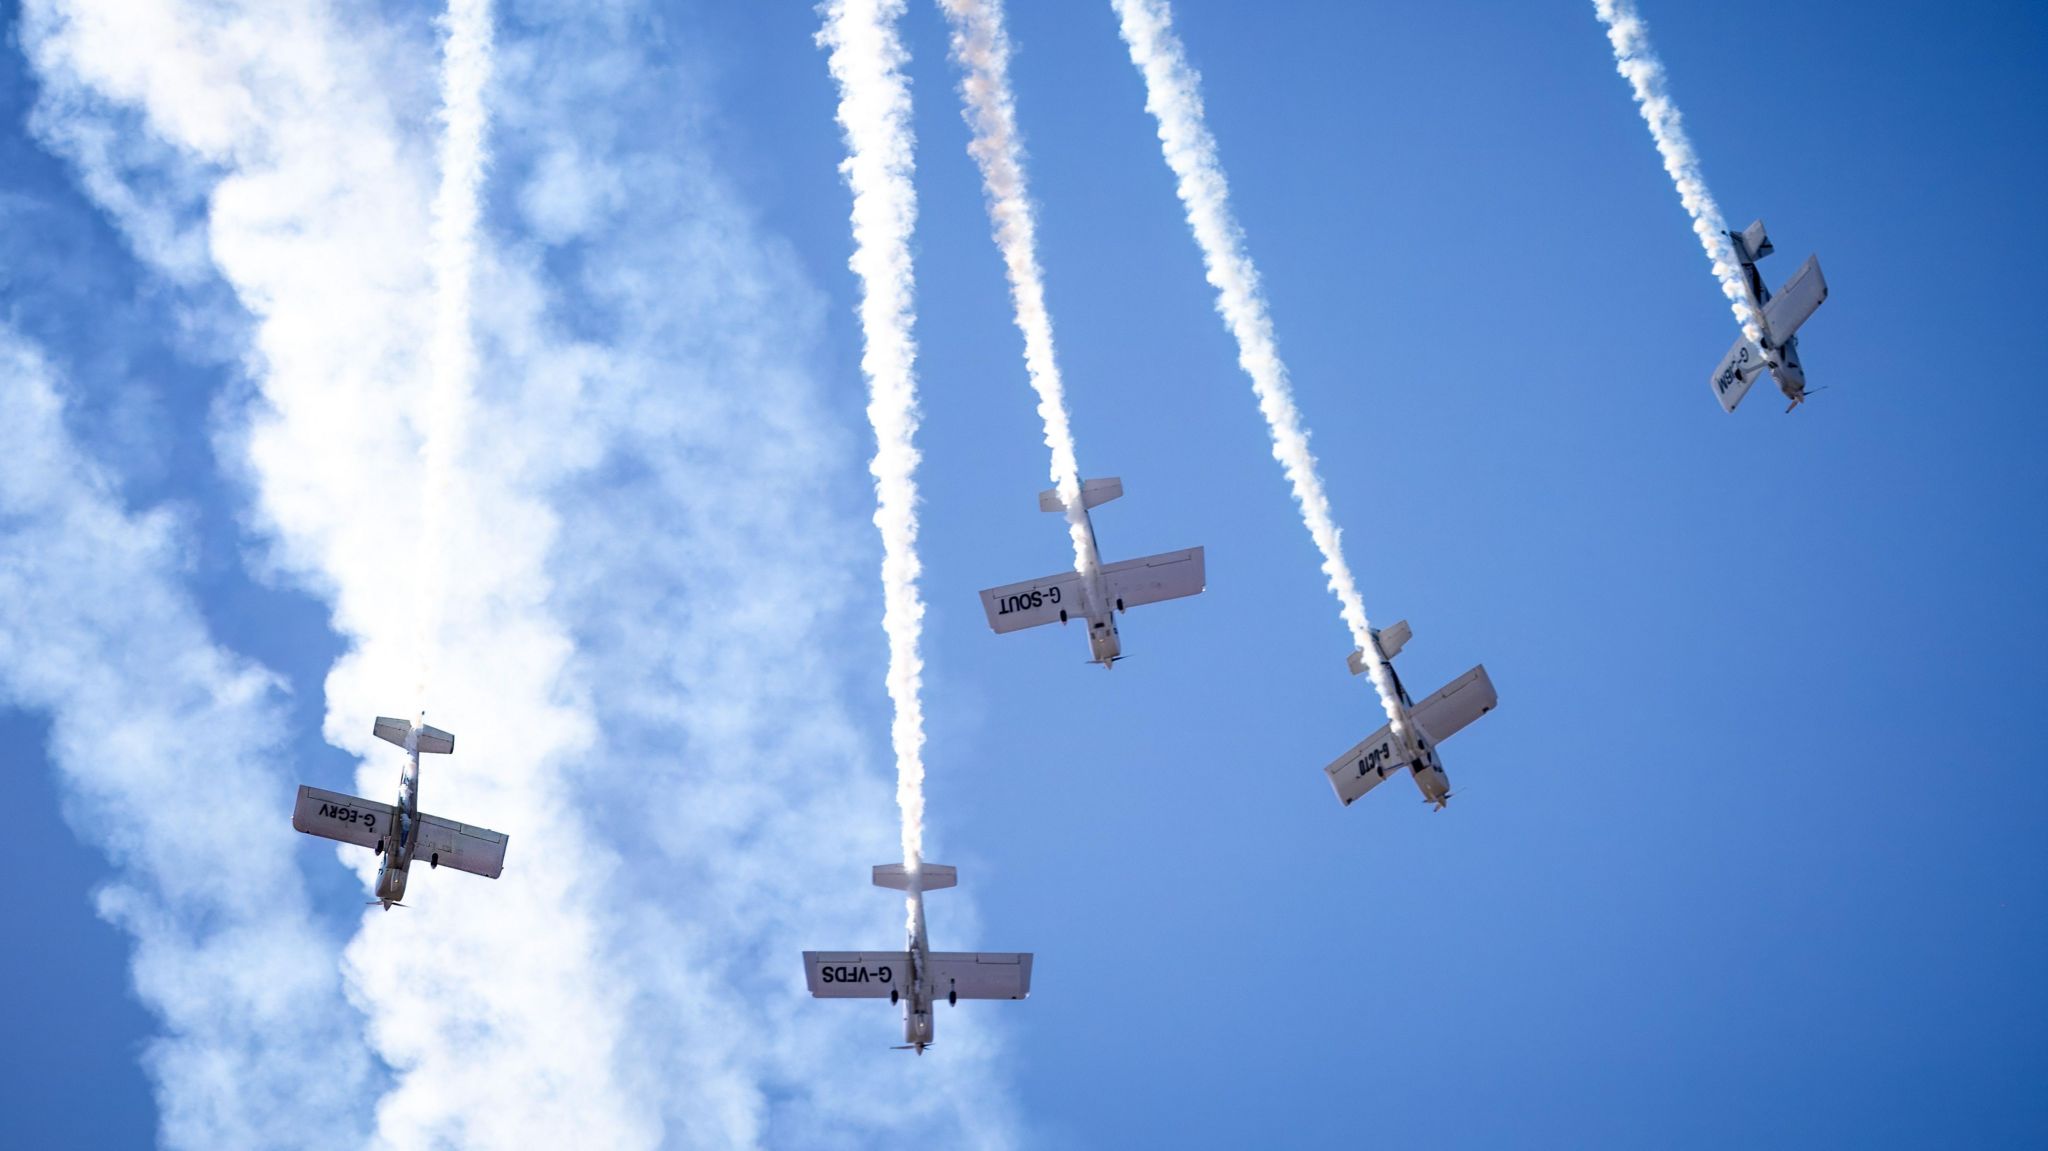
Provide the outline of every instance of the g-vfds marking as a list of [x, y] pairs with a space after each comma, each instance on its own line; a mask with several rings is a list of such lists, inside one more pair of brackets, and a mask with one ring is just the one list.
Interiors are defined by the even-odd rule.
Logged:
[[887, 965], [872, 969], [855, 966], [822, 966], [820, 970], [823, 983], [859, 983], [876, 982], [888, 984], [893, 982], [893, 969]]

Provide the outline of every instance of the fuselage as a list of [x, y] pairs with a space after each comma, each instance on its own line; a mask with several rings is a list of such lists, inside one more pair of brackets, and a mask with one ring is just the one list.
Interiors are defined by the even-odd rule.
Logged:
[[908, 893], [909, 911], [908, 951], [911, 964], [911, 977], [904, 1005], [905, 1044], [921, 1056], [924, 1047], [933, 1042], [934, 1028], [932, 1014], [934, 996], [929, 974], [929, 956], [921, 888], [914, 880]]
[[1730, 231], [1728, 235], [1743, 271], [1750, 303], [1763, 337], [1756, 343], [1764, 365], [1771, 373], [1773, 381], [1794, 407], [1806, 399], [1805, 378], [1798, 356], [1796, 335], [1786, 337], [1781, 347], [1775, 343], [1773, 335], [1764, 323], [1764, 309], [1772, 297], [1762, 278], [1756, 262], [1759, 254], [1750, 251], [1743, 233]]
[[1121, 656], [1119, 636], [1115, 616], [1118, 605], [1111, 602], [1101, 570], [1101, 555], [1090, 515], [1083, 509], [1082, 521], [1087, 547], [1086, 567], [1081, 573], [1083, 588], [1083, 611], [1087, 624], [1092, 661], [1110, 669]]
[[1426, 802], [1440, 810], [1446, 806], [1451, 794], [1446, 773], [1432, 741], [1412, 720], [1413, 701], [1388, 657], [1384, 653], [1376, 630], [1371, 636], [1374, 657], [1378, 659], [1394, 687], [1400, 719], [1397, 729], [1413, 777]]
[[375, 890], [378, 901], [387, 909], [403, 898], [416, 835], [418, 804], [417, 799], [420, 752], [418, 742], [424, 715], [415, 724], [405, 743], [407, 759], [402, 773], [400, 794], [396, 805], [395, 826], [381, 843], [382, 858]]

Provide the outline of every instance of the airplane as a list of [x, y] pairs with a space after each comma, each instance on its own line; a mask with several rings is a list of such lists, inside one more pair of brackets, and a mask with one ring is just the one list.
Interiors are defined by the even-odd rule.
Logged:
[[[1483, 665], [1476, 666], [1418, 704], [1414, 703], [1390, 663], [1413, 634], [1405, 619], [1384, 629], [1371, 629], [1372, 658], [1384, 668], [1395, 688], [1404, 732], [1398, 735], [1389, 723], [1331, 763], [1325, 770], [1341, 803], [1348, 806], [1401, 767], [1409, 767], [1426, 803], [1442, 811], [1452, 794], [1436, 746], [1497, 706], [1498, 695]], [[1348, 659], [1353, 675], [1369, 671], [1366, 651], [1356, 648]]]
[[898, 863], [874, 866], [873, 881], [876, 886], [907, 892], [911, 912], [907, 952], [803, 952], [809, 989], [818, 998], [886, 998], [904, 1008], [905, 1043], [894, 1050], [913, 1049], [918, 1056], [934, 1041], [933, 1008], [940, 997], [955, 1006], [960, 999], [1019, 1000], [1029, 997], [1033, 953], [935, 953], [928, 950], [922, 893], [957, 885], [956, 867], [926, 863], [914, 869]]
[[[1110, 669], [1122, 656], [1115, 615], [1132, 607], [1201, 593], [1205, 587], [1204, 549], [1197, 547], [1102, 566], [1089, 510], [1124, 494], [1120, 477], [1084, 481], [1081, 486], [1082, 518], [1092, 568], [1085, 574], [1072, 570], [979, 593], [993, 631], [1005, 633], [1079, 616], [1087, 620], [1092, 661]], [[1041, 511], [1063, 513], [1067, 509], [1056, 488], [1039, 494]]]
[[1743, 271], [1750, 305], [1756, 315], [1761, 338], [1752, 342], [1745, 331], [1730, 349], [1710, 380], [1723, 409], [1731, 413], [1758, 376], [1768, 371], [1789, 401], [1788, 413], [1808, 398], [1804, 373], [1797, 351], [1796, 331], [1826, 299], [1829, 292], [1816, 256], [1812, 254], [1775, 297], [1764, 286], [1755, 263], [1775, 251], [1760, 219], [1741, 232], [1726, 231]]
[[419, 756], [423, 753], [452, 754], [454, 735], [424, 724], [424, 712], [417, 723], [386, 717], [375, 718], [375, 735], [404, 748], [407, 754], [398, 802], [395, 807], [341, 793], [300, 785], [293, 815], [293, 827], [302, 832], [368, 848], [382, 856], [372, 904], [401, 907], [410, 863], [424, 857], [432, 869], [442, 865], [493, 879], [501, 874], [508, 837], [504, 834], [418, 812]]

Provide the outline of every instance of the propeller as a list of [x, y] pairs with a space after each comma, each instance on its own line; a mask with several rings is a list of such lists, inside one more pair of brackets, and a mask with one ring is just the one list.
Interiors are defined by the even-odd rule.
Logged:
[[1791, 401], [1786, 410], [1788, 414], [1801, 404], [1820, 391], [1827, 390], [1828, 386], [1803, 390], [1799, 397]]

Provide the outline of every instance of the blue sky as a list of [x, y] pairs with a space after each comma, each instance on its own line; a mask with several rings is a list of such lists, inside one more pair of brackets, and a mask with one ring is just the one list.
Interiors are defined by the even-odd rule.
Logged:
[[[461, 755], [428, 766], [426, 807], [480, 822], [521, 814], [502, 880], [433, 873], [411, 923], [362, 930], [358, 877], [284, 828], [291, 785], [389, 787], [356, 700], [387, 666], [375, 616], [407, 560], [292, 502], [294, 464], [259, 455], [261, 411], [294, 396], [257, 354], [280, 323], [209, 197], [262, 147], [176, 158], [155, 100], [46, 54], [56, 4], [7, 9], [0, 97], [0, 323], [41, 357], [64, 418], [42, 441], [107, 478], [81, 496], [172, 533], [132, 566], [193, 622], [129, 647], [125, 622], [43, 634], [71, 576], [52, 560], [75, 515], [0, 514], [14, 600], [0, 610], [0, 731], [15, 749], [10, 1032], [0, 1118], [8, 1143], [266, 1142], [183, 1119], [175, 1044], [183, 999], [137, 987], [138, 926], [100, 911], [108, 890], [145, 892], [174, 922], [161, 938], [238, 964], [223, 922], [286, 922], [325, 982], [296, 992], [327, 1011], [352, 1117], [307, 1142], [367, 1140], [377, 1107], [488, 1146], [491, 1128], [433, 1112], [490, 1097], [406, 1037], [410, 989], [492, 982], [456, 937], [588, 939], [504, 985], [594, 1023], [582, 1083], [624, 1102], [620, 1143], [870, 1146], [912, 1135], [1033, 1147], [1318, 1145], [2025, 1146], [2048, 1140], [2048, 782], [2031, 736], [2043, 680], [2048, 335], [2040, 325], [2048, 17], [2029, 5], [1642, 4], [1691, 135], [1729, 222], [1769, 221], [1774, 285], [1818, 251], [1834, 293], [1801, 340], [1815, 400], [1786, 417], [1767, 388], [1724, 416], [1705, 381], [1735, 331], [1589, 5], [1180, 4], [1177, 17], [1368, 611], [1415, 627], [1400, 668], [1418, 692], [1484, 660], [1502, 706], [1445, 748], [1456, 801], [1433, 814], [1404, 783], [1339, 809], [1319, 769], [1378, 723], [1208, 287], [1107, 3], [1020, 3], [1009, 19], [1048, 289], [1084, 474], [1122, 476], [1128, 494], [1094, 514], [1107, 559], [1204, 544], [1209, 590], [1124, 619], [1125, 661], [1104, 675], [1078, 633], [989, 634], [974, 592], [1059, 569], [1069, 555], [1057, 521], [1035, 510], [1047, 464], [935, 6], [910, 4], [902, 24], [916, 104], [929, 856], [962, 872], [929, 906], [935, 947], [1035, 950], [1033, 998], [943, 1011], [933, 1052], [902, 1059], [888, 1008], [804, 999], [797, 947], [893, 947], [901, 918], [866, 876], [895, 846], [854, 278], [833, 87], [805, 5], [629, 4], [612, 21], [537, 2], [506, 5], [485, 208], [479, 487], [508, 492], [473, 566], [479, 603], [543, 603], [559, 644], [449, 658], [447, 724], [489, 761], [495, 710], [532, 698], [573, 717], [518, 732], [557, 801], [525, 809]], [[277, 678], [226, 739], [124, 776], [125, 743], [66, 753], [147, 677], [53, 679], [53, 661], [131, 663], [182, 635]], [[402, 176], [430, 161], [434, 36], [424, 13], [386, 5], [334, 25], [381, 83]], [[123, 146], [115, 184], [211, 245], [191, 267], [163, 255], [56, 123], [99, 125]], [[390, 460], [337, 450], [304, 469], [390, 515], [406, 489]], [[320, 1028], [233, 1031], [238, 1050], [318, 1073]], [[189, 843], [143, 852], [114, 811], [183, 810]], [[194, 866], [245, 895], [224, 911], [180, 893]], [[480, 1042], [474, 1061], [520, 1083], [511, 1033]], [[313, 393], [385, 395], [338, 366]], [[380, 372], [414, 345], [377, 334]], [[284, 1071], [247, 1098], [295, 1099]]]

